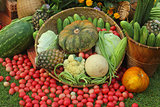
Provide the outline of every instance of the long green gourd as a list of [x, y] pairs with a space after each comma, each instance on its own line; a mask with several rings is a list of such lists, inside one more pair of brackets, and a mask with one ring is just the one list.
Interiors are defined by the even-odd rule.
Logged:
[[57, 25], [58, 35], [63, 29], [63, 23], [61, 19], [59, 17], [57, 21]]
[[134, 30], [132, 24], [131, 24], [126, 21], [121, 21], [120, 24], [123, 29], [125, 29], [125, 30], [130, 37], [133, 38], [134, 36]]
[[156, 38], [154, 34], [155, 33], [151, 33], [148, 37], [147, 41], [147, 45], [150, 46], [154, 46]]
[[32, 35], [34, 31], [33, 28], [32, 24], [29, 22], [27, 21], [31, 21], [32, 17], [30, 16], [20, 19], [16, 20], [2, 29], [0, 32], [0, 57], [6, 57], [15, 56], [13, 55], [18, 54], [22, 52], [28, 48], [29, 46], [33, 44], [33, 37]]
[[139, 42], [140, 34], [140, 26], [138, 22], [135, 22], [134, 25], [134, 38], [133, 39], [138, 42]]
[[63, 30], [68, 24], [69, 26], [70, 22], [68, 18], [65, 18], [63, 22]]
[[160, 32], [156, 37], [156, 41], [155, 45], [156, 47], [160, 47]]
[[141, 29], [140, 34], [140, 43], [146, 45], [147, 40], [149, 33], [146, 27], [147, 26], [143, 26]]
[[97, 23], [97, 27], [101, 28], [102, 30], [104, 27], [104, 22], [102, 18], [99, 18]]

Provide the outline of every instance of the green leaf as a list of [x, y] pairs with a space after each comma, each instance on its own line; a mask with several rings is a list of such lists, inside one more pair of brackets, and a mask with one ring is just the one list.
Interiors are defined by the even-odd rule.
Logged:
[[81, 57], [74, 57], [75, 60], [79, 62], [81, 62], [83, 58]]

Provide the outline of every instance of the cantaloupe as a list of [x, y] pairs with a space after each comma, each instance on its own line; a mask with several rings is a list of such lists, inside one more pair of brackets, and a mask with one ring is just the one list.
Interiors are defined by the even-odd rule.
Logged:
[[105, 76], [108, 72], [108, 63], [106, 59], [101, 55], [97, 54], [93, 55], [91, 55], [91, 56], [87, 58], [85, 65], [85, 69], [87, 74], [92, 77], [101, 77]]

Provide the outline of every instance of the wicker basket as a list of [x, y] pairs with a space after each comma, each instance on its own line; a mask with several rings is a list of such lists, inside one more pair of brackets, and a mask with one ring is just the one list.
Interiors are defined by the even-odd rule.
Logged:
[[[40, 29], [37, 36], [36, 35], [35, 46], [35, 50], [36, 52], [38, 41], [38, 40], [41, 35], [42, 34], [48, 30], [51, 30], [55, 32], [56, 34], [57, 32], [57, 19], [60, 18], [63, 20], [67, 17], [69, 16], [73, 16], [76, 13], [80, 15], [80, 16], [83, 15], [86, 17], [91, 17], [92, 19], [96, 17], [99, 18], [101, 17], [105, 22], [109, 22], [111, 25], [115, 25], [117, 29], [117, 31], [120, 35], [121, 38], [125, 37], [124, 36], [120, 28], [116, 23], [114, 20], [113, 20], [107, 15], [103, 12], [101, 11], [99, 11], [95, 9], [87, 7], [75, 7], [77, 8], [73, 8], [67, 9], [58, 13], [55, 15], [49, 18], [43, 25]], [[59, 79], [53, 75], [48, 71], [46, 70], [49, 74], [52, 77], [58, 81], [64, 84], [67, 84], [61, 81], [59, 81]], [[94, 84], [88, 84], [90, 85], [86, 85], [86, 87], [90, 87], [96, 85]], [[71, 87], [76, 87], [81, 88], [85, 86], [79, 86], [75, 85]], [[122, 63], [123, 59], [124, 59], [124, 56], [120, 63], [118, 67], [116, 68], [118, 69]], [[69, 85], [68, 83], [67, 85]]]
[[44, 4], [44, 0], [17, 0], [17, 6], [18, 18], [21, 18], [27, 16], [33, 15], [36, 11], [38, 9]]
[[152, 47], [145, 45], [139, 43], [135, 41], [126, 34], [126, 35], [128, 39], [128, 47], [126, 55], [127, 57], [127, 66], [128, 68], [133, 66], [137, 66], [142, 68], [147, 74], [149, 76], [153, 76], [154, 73], [157, 69], [160, 64], [160, 47]]

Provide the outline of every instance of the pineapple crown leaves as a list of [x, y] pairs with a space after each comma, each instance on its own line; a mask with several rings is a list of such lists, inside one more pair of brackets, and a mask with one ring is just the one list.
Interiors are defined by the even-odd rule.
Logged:
[[52, 14], [54, 11], [55, 10], [58, 8], [56, 5], [50, 6], [52, 5], [47, 4], [43, 4], [41, 8], [36, 11], [42, 12], [40, 11], [42, 11], [46, 12], [50, 14]]

